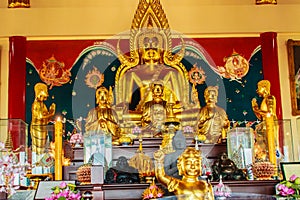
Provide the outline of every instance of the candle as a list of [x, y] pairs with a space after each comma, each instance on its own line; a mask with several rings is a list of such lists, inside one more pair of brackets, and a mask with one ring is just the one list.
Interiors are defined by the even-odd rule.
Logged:
[[55, 180], [62, 180], [62, 141], [63, 125], [61, 120], [58, 116], [58, 118], [54, 125], [55, 137]]
[[266, 130], [268, 146], [269, 161], [275, 166], [275, 170], [276, 168], [277, 170], [276, 148], [275, 150], [275, 132], [274, 130], [275, 126], [273, 116], [269, 113], [267, 113], [266, 120]]

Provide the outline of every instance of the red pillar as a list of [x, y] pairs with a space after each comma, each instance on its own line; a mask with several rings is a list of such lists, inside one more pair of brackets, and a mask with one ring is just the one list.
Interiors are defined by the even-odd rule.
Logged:
[[[8, 89], [8, 118], [13, 119], [21, 119], [25, 122], [25, 116], [26, 104], [25, 99], [26, 99], [25, 95], [26, 87], [26, 37], [20, 36], [13, 36], [9, 38], [9, 66]], [[18, 130], [12, 130], [10, 129], [12, 136], [14, 149], [18, 147], [20, 142], [19, 137], [14, 134], [18, 134]]]
[[277, 110], [276, 111], [278, 119], [282, 119], [282, 105], [281, 100], [280, 83], [279, 68], [278, 63], [278, 59], [277, 38], [277, 33], [273, 32], [266, 32], [259, 35], [261, 39], [262, 57], [264, 80], [269, 80], [271, 84], [271, 94], [275, 96], [276, 97], [277, 107], [276, 105]]
[[[281, 101], [280, 82], [279, 70], [278, 61], [277, 35], [277, 33], [273, 32], [265, 32], [260, 35], [261, 39], [262, 56], [263, 68], [264, 79], [270, 81], [271, 85], [271, 94], [275, 96], [276, 100], [276, 113], [279, 121], [280, 120], [282, 119], [282, 105]], [[280, 127], [279, 134], [279, 143], [280, 151], [283, 152], [282, 148], [283, 146], [284, 133]]]

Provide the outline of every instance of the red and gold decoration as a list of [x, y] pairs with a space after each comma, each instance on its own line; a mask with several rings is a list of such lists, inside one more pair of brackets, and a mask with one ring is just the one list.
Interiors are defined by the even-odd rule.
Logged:
[[8, 8], [29, 8], [30, 6], [30, 0], [8, 0]]
[[242, 56], [238, 53], [233, 50], [233, 52], [231, 56], [227, 57], [224, 58], [225, 65], [223, 66], [218, 66], [218, 70], [220, 75], [225, 78], [232, 80], [237, 80], [237, 81], [244, 77], [248, 72], [249, 70], [249, 62]]
[[60, 62], [56, 60], [54, 56], [53, 56], [47, 60], [43, 64], [42, 68], [39, 71], [39, 75], [42, 81], [51, 87], [48, 89], [52, 89], [53, 86], [60, 86], [69, 82], [70, 81], [71, 73], [69, 69], [64, 69], [65, 66], [63, 62]]
[[93, 70], [92, 70], [88, 72], [85, 78], [85, 82], [88, 87], [96, 89], [100, 86], [101, 86], [104, 81], [104, 74], [102, 74], [94, 65]]
[[143, 200], [150, 199], [160, 198], [164, 195], [164, 191], [159, 187], [155, 184], [155, 179], [153, 176], [152, 182], [149, 187], [147, 187], [144, 191], [142, 195], [143, 199]]
[[193, 85], [202, 84], [205, 82], [206, 78], [204, 70], [200, 67], [201, 68], [198, 68], [196, 62], [193, 66], [193, 67], [189, 72], [189, 80]]

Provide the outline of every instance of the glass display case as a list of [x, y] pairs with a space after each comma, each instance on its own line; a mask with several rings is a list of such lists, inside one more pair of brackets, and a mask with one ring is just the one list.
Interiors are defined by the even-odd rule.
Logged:
[[[257, 125], [255, 129], [256, 145], [259, 149], [270, 149], [268, 148], [270, 145], [274, 145], [275, 149], [276, 156], [277, 162], [289, 162], [294, 161], [294, 157], [293, 138], [291, 124], [291, 120], [289, 119], [285, 119], [281, 120], [278, 120], [274, 122], [274, 144], [268, 144], [268, 142], [265, 123], [263, 122]], [[268, 161], [268, 157], [264, 160]]]
[[281, 120], [277, 120], [272, 123], [272, 127], [271, 132], [273, 136], [272, 140], [268, 140], [267, 127], [264, 122], [261, 122], [252, 127], [238, 127], [231, 129], [228, 133], [227, 137], [228, 157], [234, 161], [238, 167], [243, 169], [249, 164], [256, 162], [266, 161], [270, 161], [270, 149], [274, 149], [274, 156], [277, 161], [277, 163], [282, 162], [290, 162], [295, 161], [294, 150], [293, 138], [290, 119], [285, 119]]
[[4, 143], [6, 149], [18, 150], [19, 154], [19, 159], [21, 163], [25, 163], [27, 160], [28, 140], [28, 124], [23, 121], [24, 120], [18, 119], [0, 119], [0, 142]]
[[278, 131], [279, 143], [280, 151], [281, 155], [277, 155], [280, 161], [289, 162], [295, 161], [296, 158], [294, 152], [294, 146], [292, 130], [291, 124], [291, 120], [289, 119], [282, 119], [284, 120], [279, 120], [277, 121]]
[[112, 161], [112, 139], [111, 135], [100, 130], [98, 131], [90, 131], [84, 134], [84, 163], [88, 163], [90, 162], [94, 165], [100, 165], [104, 166], [108, 168], [111, 167]]
[[228, 157], [232, 160], [233, 160], [237, 167], [241, 169], [245, 169], [247, 165], [252, 164], [254, 160], [254, 136], [253, 129], [250, 127], [236, 127], [232, 129], [227, 133], [227, 145]]
[[26, 172], [26, 168], [28, 163], [28, 126], [23, 120], [19, 119], [0, 119], [0, 143], [1, 141], [0, 150], [0, 158], [1, 162], [0, 175], [0, 190], [5, 191], [10, 194], [14, 190], [14, 186], [22, 185], [21, 181], [23, 178], [23, 174], [27, 173]]

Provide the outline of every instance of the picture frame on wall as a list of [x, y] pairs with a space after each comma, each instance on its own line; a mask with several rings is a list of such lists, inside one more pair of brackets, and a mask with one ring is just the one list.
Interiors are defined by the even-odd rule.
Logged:
[[297, 116], [295, 115], [300, 115], [300, 40], [294, 40], [290, 39], [287, 41], [287, 45], [288, 61], [289, 73], [290, 91], [291, 97], [292, 115]]
[[281, 162], [280, 165], [283, 177], [283, 180], [289, 180], [289, 178], [293, 175], [297, 175], [295, 176], [300, 177], [300, 162]]

